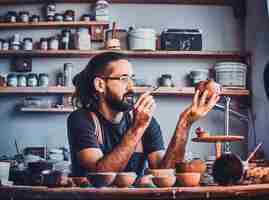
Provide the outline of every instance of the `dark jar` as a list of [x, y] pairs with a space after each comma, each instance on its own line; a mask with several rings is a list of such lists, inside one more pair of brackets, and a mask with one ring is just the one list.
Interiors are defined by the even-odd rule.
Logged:
[[37, 76], [38, 75], [34, 73], [30, 73], [27, 78], [27, 86], [30, 87], [36, 87], [38, 82]]
[[160, 77], [159, 81], [159, 85], [161, 86], [168, 87], [172, 87], [173, 85], [172, 76], [169, 74], [164, 74]]
[[44, 50], [44, 51], [48, 50], [48, 39], [46, 38], [40, 38], [40, 50]]
[[66, 10], [64, 14], [64, 21], [74, 21], [75, 19], [75, 11], [73, 10]]
[[23, 41], [23, 49], [26, 50], [32, 50], [33, 49], [33, 45], [32, 38], [24, 38]]
[[12, 87], [17, 87], [17, 75], [12, 73], [13, 74], [8, 74], [7, 79], [7, 86]]
[[48, 74], [44, 73], [40, 73], [39, 76], [38, 81], [38, 85], [41, 87], [48, 87], [49, 85], [49, 78]]
[[32, 15], [30, 19], [30, 21], [36, 23], [40, 21], [40, 16], [38, 15]]
[[17, 13], [14, 11], [8, 11], [6, 15], [5, 16], [5, 21], [7, 22], [11, 22], [12, 23], [17, 22]]
[[29, 21], [29, 12], [23, 11], [21, 12], [19, 12], [20, 23], [21, 22], [28, 23]]
[[27, 82], [26, 75], [22, 74], [19, 74], [17, 77], [17, 86], [20, 87], [26, 87], [27, 86]]

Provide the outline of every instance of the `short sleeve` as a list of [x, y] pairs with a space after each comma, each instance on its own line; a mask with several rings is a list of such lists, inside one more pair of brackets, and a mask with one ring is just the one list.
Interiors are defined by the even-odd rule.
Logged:
[[158, 124], [157, 120], [153, 117], [148, 128], [146, 130], [143, 137], [143, 143], [144, 151], [147, 155], [148, 154], [155, 151], [163, 150], [165, 149], [162, 134], [159, 123]]
[[86, 148], [99, 148], [99, 146], [95, 133], [95, 125], [93, 121], [90, 117], [87, 116], [87, 112], [78, 111], [74, 111], [68, 118], [67, 123], [69, 144], [70, 144], [74, 151], [78, 152]]

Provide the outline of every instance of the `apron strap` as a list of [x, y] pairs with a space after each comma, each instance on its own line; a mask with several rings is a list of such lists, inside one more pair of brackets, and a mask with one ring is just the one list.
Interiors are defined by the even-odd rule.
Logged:
[[94, 112], [89, 112], [89, 116], [93, 121], [95, 125], [95, 133], [94, 133], [96, 137], [99, 144], [103, 144], [103, 132], [98, 118]]

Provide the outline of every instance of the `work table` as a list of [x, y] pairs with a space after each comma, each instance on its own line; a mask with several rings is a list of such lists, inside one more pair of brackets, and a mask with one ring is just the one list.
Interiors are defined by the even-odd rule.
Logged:
[[190, 187], [157, 188], [80, 188], [76, 187], [68, 188], [53, 188], [41, 187], [19, 186], [4, 186], [0, 187], [0, 194], [1, 200], [10, 199], [17, 200], [15, 199], [26, 200], [40, 200], [44, 199], [49, 200], [63, 199], [67, 200], [72, 199], [77, 199], [81, 200], [86, 199], [95, 200], [105, 200], [103, 199], [112, 200], [130, 200], [139, 199], [143, 200], [154, 199], [199, 199], [225, 199], [229, 198], [238, 199], [268, 199], [269, 193], [269, 184], [254, 184], [256, 185], [220, 186], [212, 186]]

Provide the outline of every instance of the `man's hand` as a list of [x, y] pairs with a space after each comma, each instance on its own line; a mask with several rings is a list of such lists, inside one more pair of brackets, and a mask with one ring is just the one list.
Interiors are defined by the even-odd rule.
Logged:
[[188, 109], [187, 107], [187, 111], [189, 114], [189, 122], [192, 123], [203, 117], [215, 106], [219, 99], [220, 98], [219, 93], [215, 92], [209, 98], [209, 94], [208, 90], [206, 90], [201, 94], [200, 90], [196, 90], [192, 103], [192, 104]]
[[140, 96], [138, 100], [135, 104], [133, 110], [134, 118], [134, 122], [133, 126], [136, 128], [142, 128], [146, 129], [148, 126], [151, 120], [153, 113], [153, 112], [155, 109], [156, 105], [152, 95], [151, 96], [149, 92], [146, 92]]

